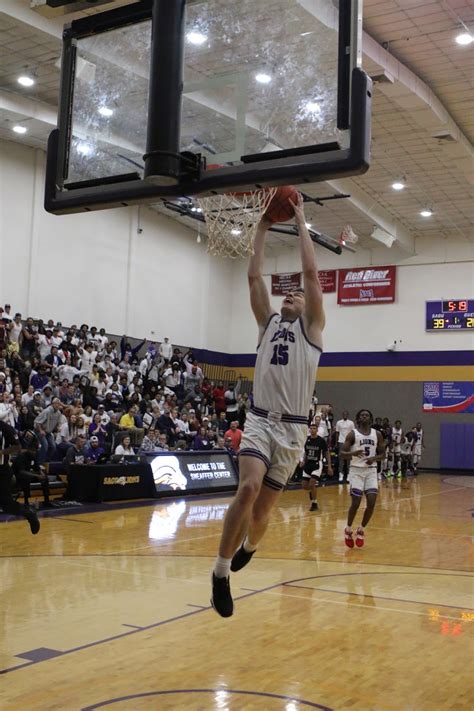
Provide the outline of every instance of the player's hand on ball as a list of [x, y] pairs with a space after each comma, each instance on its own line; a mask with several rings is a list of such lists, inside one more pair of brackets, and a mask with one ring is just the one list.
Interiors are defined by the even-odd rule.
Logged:
[[297, 222], [306, 222], [304, 211], [304, 204], [302, 195], [299, 191], [296, 203], [289, 197], [289, 201], [293, 208]]

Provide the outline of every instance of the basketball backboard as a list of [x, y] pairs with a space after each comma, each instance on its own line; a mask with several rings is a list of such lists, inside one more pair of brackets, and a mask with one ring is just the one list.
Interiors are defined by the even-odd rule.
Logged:
[[209, 0], [144, 0], [125, 7], [78, 20], [65, 28], [58, 129], [50, 136], [45, 205], [50, 212], [63, 213], [142, 203], [183, 195], [202, 195], [274, 185], [307, 183], [364, 172], [369, 166], [371, 82], [360, 68], [361, 0]]

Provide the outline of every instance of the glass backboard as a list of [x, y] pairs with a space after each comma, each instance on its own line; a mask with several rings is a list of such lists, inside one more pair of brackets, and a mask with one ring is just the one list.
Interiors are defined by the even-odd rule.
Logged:
[[[358, 67], [360, 54], [360, 2], [355, 0], [187, 0], [182, 30], [182, 93], [175, 119], [180, 131], [177, 151], [198, 156], [196, 173], [177, 178], [172, 185], [151, 180], [145, 168], [150, 117], [150, 74], [161, 72], [151, 61], [153, 12], [166, 0], [143, 0], [139, 3], [76, 21], [65, 32], [59, 130], [50, 138], [46, 208], [56, 212], [68, 212], [68, 206], [95, 208], [152, 201], [152, 197], [220, 192], [232, 187], [303, 182], [327, 178], [322, 166], [329, 160], [329, 172], [336, 175], [353, 174], [367, 169], [370, 134], [369, 81]], [[358, 101], [365, 103], [359, 128], [359, 144], [353, 143], [350, 117], [354, 71], [358, 72]], [[301, 171], [301, 180], [297, 182], [296, 166]], [[345, 173], [340, 160], [348, 162]], [[59, 201], [64, 209], [56, 209]]]

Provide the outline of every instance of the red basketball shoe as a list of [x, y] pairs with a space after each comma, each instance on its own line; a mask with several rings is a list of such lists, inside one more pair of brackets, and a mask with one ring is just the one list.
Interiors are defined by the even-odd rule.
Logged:
[[349, 548], [353, 548], [354, 546], [353, 532], [352, 531], [349, 527], [346, 527], [344, 533], [345, 538], [344, 539], [345, 545]]
[[357, 529], [355, 541], [356, 546], [360, 548], [364, 546], [365, 538], [365, 536], [364, 529], [360, 527]]

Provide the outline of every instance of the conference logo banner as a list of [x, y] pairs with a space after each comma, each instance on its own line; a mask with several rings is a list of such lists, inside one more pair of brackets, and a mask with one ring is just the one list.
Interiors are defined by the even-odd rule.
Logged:
[[364, 305], [386, 303], [391, 303], [395, 300], [396, 266], [383, 266], [381, 267], [371, 267], [351, 269], [343, 269], [339, 270], [338, 286], [338, 305]]
[[474, 414], [474, 384], [471, 382], [425, 382], [423, 385], [423, 411], [429, 413], [443, 413], [447, 414], [458, 413], [469, 413]]
[[337, 270], [320, 270], [318, 273], [319, 280], [322, 288], [323, 293], [333, 293], [336, 291], [337, 283]]
[[301, 287], [301, 273], [287, 273], [283, 274], [271, 274], [271, 293], [275, 296], [282, 296], [295, 289]]

